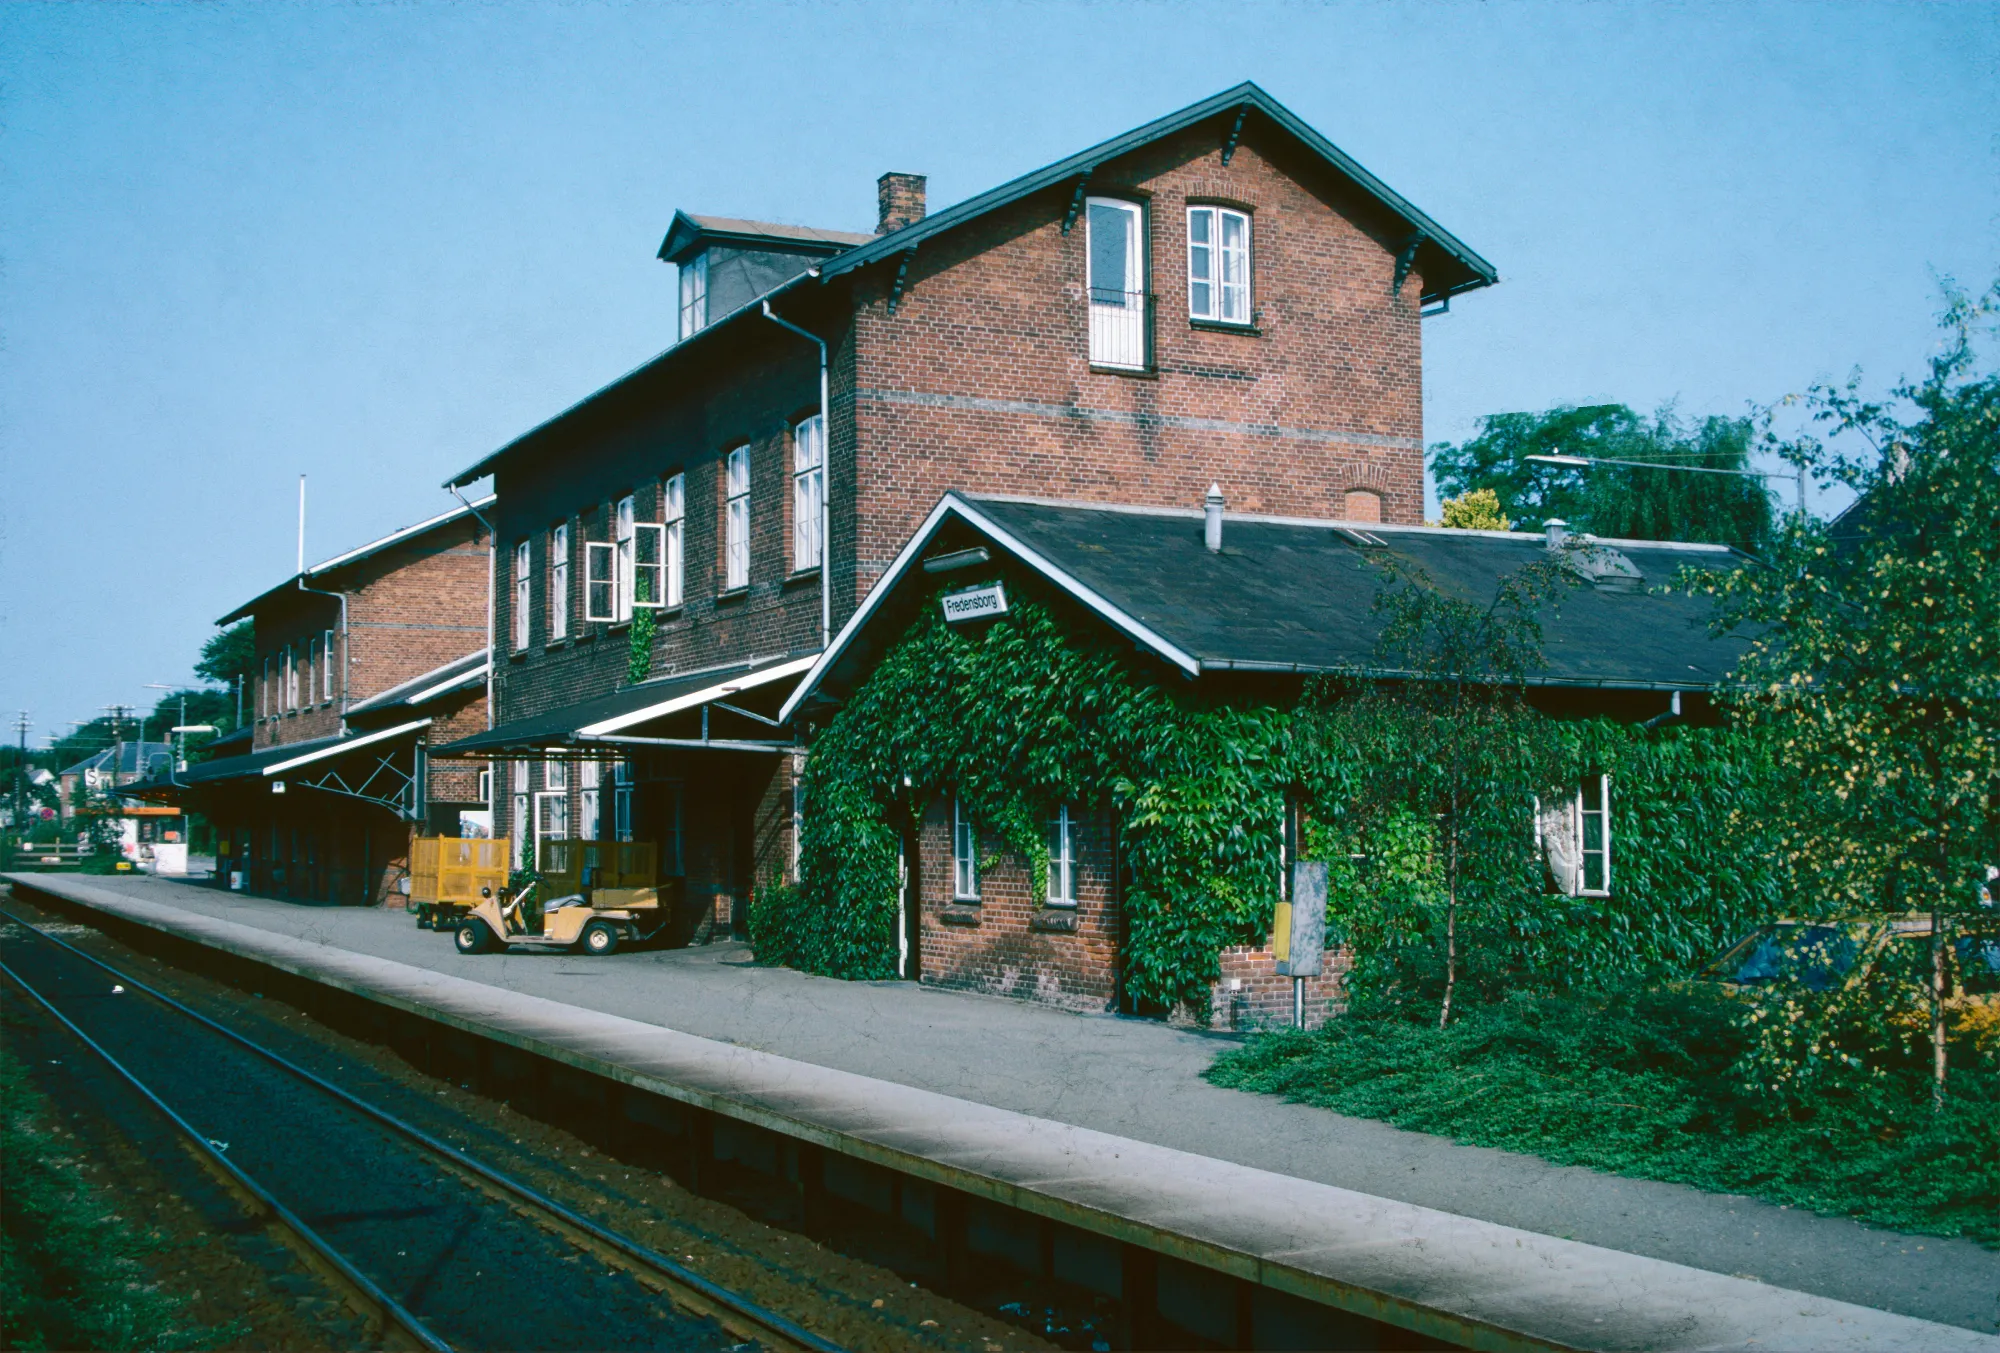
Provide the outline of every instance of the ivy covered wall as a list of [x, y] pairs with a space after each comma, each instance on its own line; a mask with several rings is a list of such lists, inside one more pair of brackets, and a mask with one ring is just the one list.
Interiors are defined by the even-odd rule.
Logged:
[[[1265, 940], [1277, 898], [1280, 838], [1287, 791], [1297, 793], [1310, 823], [1305, 848], [1335, 861], [1332, 929], [1355, 946], [1355, 994], [1432, 981], [1438, 944], [1434, 825], [1415, 812], [1384, 809], [1379, 790], [1394, 768], [1371, 763], [1368, 747], [1343, 735], [1338, 693], [1292, 681], [1185, 680], [1029, 580], [1010, 580], [1011, 612], [981, 626], [949, 626], [929, 603], [813, 740], [806, 776], [799, 886], [761, 892], [751, 920], [759, 958], [847, 979], [896, 976], [899, 847], [907, 824], [939, 795], [956, 794], [1041, 886], [1047, 854], [1042, 824], [1059, 802], [1108, 806], [1119, 829], [1124, 872], [1124, 992], [1137, 1006], [1205, 1008], [1222, 947]], [[1466, 914], [1467, 978], [1474, 991], [1687, 970], [1756, 920], [1782, 909], [1792, 870], [1771, 824], [1790, 792], [1748, 735], [1726, 728], [1666, 727], [1650, 731], [1602, 720], [1553, 723], [1550, 736], [1572, 781], [1587, 770], [1613, 777], [1615, 872], [1611, 898], [1572, 898], [1548, 893], [1535, 853], [1528, 803], [1490, 825], [1495, 847], [1479, 860], [1483, 903]]]

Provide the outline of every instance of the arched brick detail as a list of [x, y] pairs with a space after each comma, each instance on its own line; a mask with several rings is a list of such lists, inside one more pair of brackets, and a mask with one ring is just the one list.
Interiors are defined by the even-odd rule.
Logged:
[[1343, 519], [1351, 521], [1380, 523], [1383, 519], [1383, 497], [1378, 491], [1365, 488], [1351, 488], [1345, 492], [1343, 500]]

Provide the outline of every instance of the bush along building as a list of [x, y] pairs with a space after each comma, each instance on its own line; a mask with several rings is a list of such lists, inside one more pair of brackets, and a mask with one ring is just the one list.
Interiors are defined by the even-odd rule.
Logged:
[[126, 791], [195, 808], [216, 824], [216, 880], [223, 886], [303, 900], [366, 905], [399, 900], [412, 835], [491, 830], [483, 769], [460, 761], [431, 766], [430, 747], [485, 728], [490, 543], [482, 517], [491, 500], [451, 510], [305, 569], [220, 618], [218, 625], [253, 618], [257, 648], [246, 704], [250, 744], [242, 752], [197, 762]]
[[[494, 452], [449, 481], [454, 490], [491, 476], [497, 497], [493, 727], [441, 751], [495, 764], [495, 815], [526, 861], [562, 841], [622, 838], [650, 844], [687, 941], [746, 926], [752, 909], [798, 880], [799, 730], [777, 716], [793, 684], [878, 585], [947, 490], [1169, 507], [1195, 502], [1212, 482], [1244, 510], [1360, 522], [1417, 523], [1422, 503], [1421, 318], [1497, 278], [1486, 261], [1254, 85], [1244, 84], [933, 214], [921, 175], [883, 174], [872, 236], [678, 213], [659, 251], [679, 272], [678, 341], [659, 356]], [[1118, 869], [1106, 840], [1083, 825], [1067, 886], [1097, 897]], [[1067, 940], [1111, 952], [1116, 937], [1085, 928]]]
[[[899, 976], [1094, 1009], [1178, 1010], [1195, 1020], [1239, 1027], [1292, 1019], [1294, 993], [1268, 944], [1292, 859], [1330, 862], [1335, 936], [1373, 927], [1378, 963], [1435, 938], [1442, 814], [1430, 814], [1411, 766], [1449, 759], [1402, 728], [1383, 740], [1352, 719], [1372, 694], [1415, 703], [1437, 676], [1387, 658], [1399, 597], [1445, 598], [1472, 616], [1493, 612], [1521, 576], [1545, 582], [1520, 596], [1525, 661], [1505, 681], [1547, 740], [1487, 747], [1510, 781], [1482, 789], [1496, 808], [1465, 840], [1476, 853], [1456, 934], [1466, 983], [1501, 982], [1533, 942], [1612, 951], [1634, 927], [1698, 951], [1771, 903], [1768, 886], [1745, 875], [1755, 816], [1728, 764], [1739, 753], [1710, 703], [1744, 642], [1711, 634], [1709, 603], [1674, 583], [1744, 561], [1725, 546], [1568, 538], [1558, 523], [1541, 535], [1225, 513], [1218, 493], [1200, 507], [1165, 508], [947, 493], [779, 712], [813, 735], [802, 805], [802, 884], [761, 900], [752, 931], [760, 957], [850, 978]], [[1351, 948], [1340, 945], [1302, 992], [1308, 1025], [1341, 1008]], [[1481, 736], [1517, 736], [1495, 719]]]

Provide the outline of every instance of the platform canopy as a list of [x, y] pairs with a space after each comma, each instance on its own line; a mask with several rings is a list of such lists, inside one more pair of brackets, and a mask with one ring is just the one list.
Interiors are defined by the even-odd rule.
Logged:
[[123, 795], [177, 803], [186, 797], [234, 790], [264, 793], [290, 792], [293, 787], [335, 794], [382, 806], [414, 822], [425, 816], [427, 759], [422, 734], [432, 721], [423, 717], [366, 733], [332, 736], [269, 747], [253, 753], [192, 764], [119, 789]]

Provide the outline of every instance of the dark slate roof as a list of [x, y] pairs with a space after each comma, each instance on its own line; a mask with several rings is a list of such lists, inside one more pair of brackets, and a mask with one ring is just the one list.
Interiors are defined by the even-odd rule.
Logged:
[[682, 262], [699, 244], [714, 242], [832, 255], [872, 241], [876, 237], [870, 234], [715, 216], [695, 215], [677, 210], [657, 256], [668, 263]]
[[482, 685], [485, 679], [487, 667], [487, 650], [482, 648], [351, 705], [344, 717], [380, 713], [395, 707], [418, 707], [447, 695]]
[[[755, 660], [692, 673], [664, 676], [595, 698], [512, 721], [432, 749], [437, 755], [459, 755], [533, 750], [574, 744], [579, 730], [635, 714], [725, 685], [755, 685], [777, 669], [801, 664], [795, 655]], [[781, 693], [790, 691], [789, 681], [777, 689]]]
[[828, 279], [892, 256], [932, 236], [1029, 195], [1074, 180], [1097, 165], [1204, 122], [1217, 123], [1218, 145], [1242, 113], [1244, 132], [1262, 130], [1255, 124], [1275, 125], [1374, 198], [1422, 239], [1415, 264], [1425, 280], [1427, 301], [1493, 284], [1499, 279], [1495, 267], [1389, 187], [1253, 82], [1246, 82], [1063, 159], [874, 240], [834, 259], [821, 270]]
[[125, 792], [134, 795], [158, 794], [184, 788], [214, 785], [231, 780], [260, 775], [266, 767], [300, 755], [334, 745], [343, 740], [338, 736], [329, 736], [270, 747], [256, 752], [190, 764], [185, 770], [174, 772], [171, 777], [157, 776], [127, 787]]
[[121, 740], [63, 769], [60, 775], [80, 774], [87, 770], [103, 772], [115, 770], [116, 774], [135, 774], [161, 760], [171, 757], [172, 749], [169, 743], [148, 741], [142, 742]]
[[194, 749], [192, 754], [200, 759], [211, 761], [226, 755], [237, 755], [254, 745], [254, 729], [247, 725]]
[[[891, 601], [892, 593], [921, 591], [921, 557], [984, 543], [996, 557], [993, 565], [948, 575], [972, 585], [1004, 571], [1005, 559], [1034, 570], [1190, 677], [1224, 671], [1312, 672], [1385, 670], [1375, 648], [1381, 621], [1371, 608], [1384, 580], [1378, 564], [1387, 559], [1424, 574], [1438, 587], [1474, 600], [1489, 600], [1501, 576], [1548, 554], [1543, 535], [1228, 515], [1220, 554], [1206, 551], [1201, 512], [978, 497], [949, 493], [793, 696], [785, 715], [822, 684], [835, 697], [858, 681], [887, 635], [866, 633], [907, 623], [910, 605]], [[1583, 583], [1561, 594], [1541, 615], [1545, 667], [1529, 676], [1532, 684], [1563, 687], [1703, 690], [1722, 680], [1743, 650], [1745, 640], [1709, 634], [1710, 604], [1666, 587], [1682, 567], [1735, 568], [1745, 557], [1726, 547], [1666, 542], [1600, 541], [1627, 557], [1643, 575], [1643, 591], [1611, 592]]]

